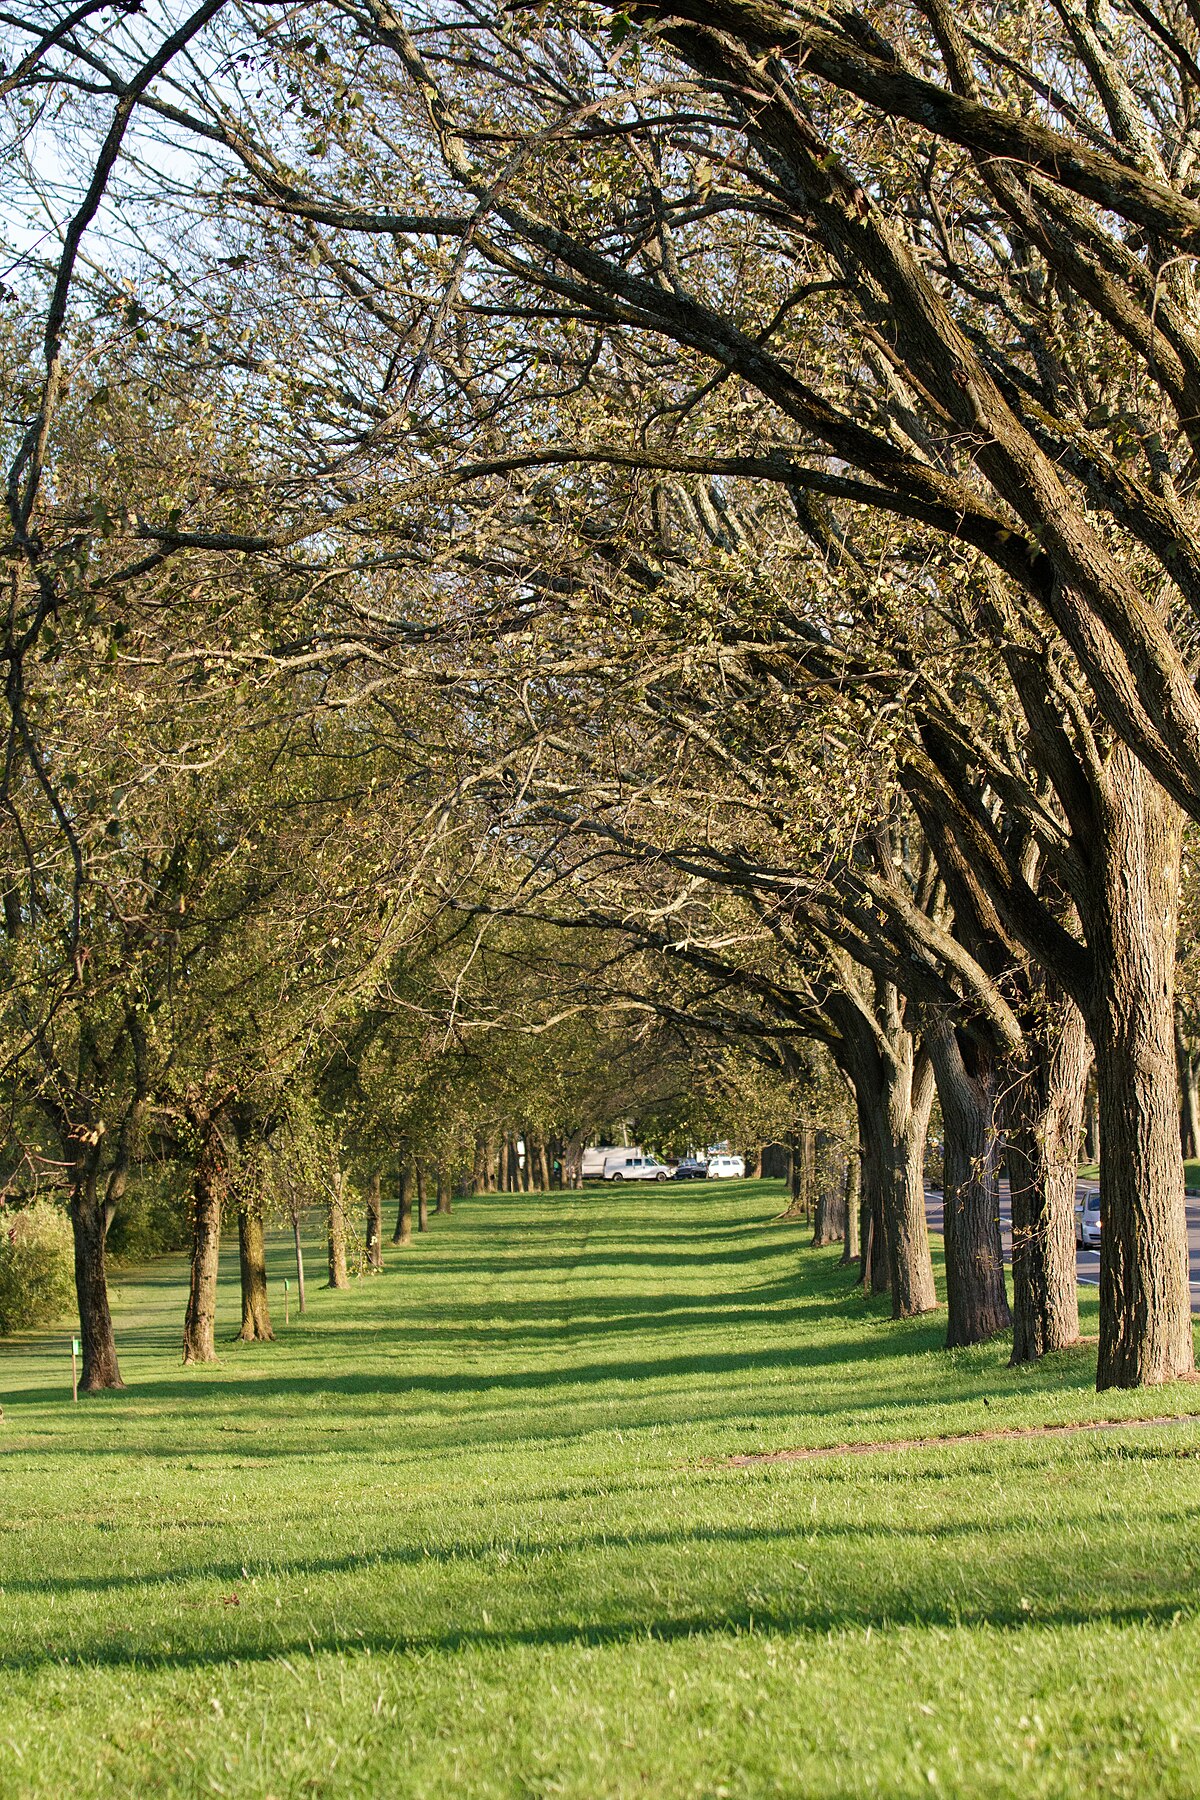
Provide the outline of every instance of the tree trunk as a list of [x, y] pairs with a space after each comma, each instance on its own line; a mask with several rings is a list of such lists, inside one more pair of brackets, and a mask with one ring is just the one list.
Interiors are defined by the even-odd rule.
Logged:
[[860, 1193], [861, 1161], [859, 1150], [856, 1145], [851, 1148], [846, 1165], [844, 1246], [840, 1266], [852, 1266], [859, 1261], [861, 1253], [861, 1197]]
[[340, 1169], [335, 1169], [331, 1175], [328, 1206], [328, 1286], [333, 1289], [344, 1290], [350, 1286], [347, 1267], [345, 1214], [344, 1207], [344, 1175]]
[[80, 1389], [88, 1393], [124, 1387], [120, 1373], [107, 1291], [106, 1268], [106, 1207], [98, 1191], [97, 1156], [89, 1149], [75, 1166], [70, 1212], [73, 1236], [75, 1284], [79, 1315], [82, 1358]]
[[1098, 1166], [1100, 1154], [1100, 1137], [1098, 1096], [1094, 1088], [1088, 1099], [1086, 1114], [1085, 1152], [1087, 1161]]
[[297, 1289], [298, 1311], [302, 1316], [306, 1311], [306, 1292], [304, 1266], [300, 1232], [299, 1212], [295, 1209], [292, 1213], [292, 1224], [297, 1276]]
[[1100, 1115], [1102, 1222], [1098, 1389], [1151, 1385], [1192, 1373], [1194, 1365], [1183, 1172], [1179, 1150], [1177, 1078], [1174, 1037], [1174, 988], [1181, 825], [1180, 811], [1122, 745], [1112, 750], [1102, 852], [1088, 937], [1093, 954], [1093, 990], [1086, 1017], [1095, 1053]]
[[438, 1163], [436, 1180], [436, 1210], [439, 1215], [449, 1215], [452, 1210], [452, 1181], [450, 1171], [444, 1163]]
[[383, 1268], [382, 1233], [381, 1176], [376, 1170], [372, 1175], [367, 1198], [366, 1227], [366, 1253], [368, 1268], [376, 1273]]
[[889, 1117], [893, 1156], [892, 1184], [887, 1195], [889, 1260], [894, 1319], [914, 1316], [933, 1310], [937, 1304], [930, 1251], [924, 1191], [924, 1156], [926, 1136], [934, 1089], [933, 1070], [926, 1054], [918, 1050], [906, 1033], [906, 1044], [913, 1048], [889, 1085]]
[[416, 1170], [417, 1210], [417, 1228], [419, 1232], [426, 1232], [428, 1228], [428, 1195], [426, 1169], [424, 1162], [418, 1162]]
[[813, 1247], [823, 1247], [841, 1240], [845, 1230], [845, 1156], [841, 1146], [829, 1131], [818, 1130], [815, 1135], [815, 1174], [816, 1198], [814, 1222]]
[[999, 1211], [998, 1174], [1000, 1141], [995, 1060], [990, 1044], [958, 1035], [948, 1021], [939, 1018], [930, 1024], [924, 1039], [934, 1066], [945, 1131], [944, 1209], [943, 1217], [947, 1302], [947, 1348], [981, 1343], [1012, 1324], [1005, 1282]]
[[874, 1295], [888, 1292], [891, 1284], [886, 1222], [886, 1195], [888, 1175], [891, 1167], [891, 1149], [886, 1130], [886, 1115], [883, 1095], [868, 1094], [866, 1100], [857, 1104], [861, 1152], [860, 1159], [860, 1229], [862, 1264], [861, 1280], [865, 1289]]
[[241, 1328], [238, 1337], [241, 1342], [269, 1342], [275, 1340], [270, 1320], [265, 1254], [264, 1230], [261, 1203], [256, 1199], [249, 1199], [239, 1208], [238, 1219], [242, 1312]]
[[193, 1180], [192, 1221], [193, 1232], [189, 1294], [183, 1338], [183, 1358], [186, 1365], [216, 1361], [215, 1324], [222, 1206], [227, 1183], [228, 1157], [224, 1134], [229, 1118], [222, 1109], [202, 1120], [201, 1145]]
[[1004, 1066], [1006, 1163], [1011, 1195], [1013, 1296], [1013, 1364], [1029, 1362], [1078, 1342], [1079, 1330], [1074, 1217], [1078, 1154], [1090, 1058], [1083, 1018], [1072, 1001], [1043, 992], [1024, 1020], [1024, 1054]]
[[474, 1141], [474, 1149], [472, 1167], [472, 1191], [477, 1194], [486, 1191], [487, 1163], [487, 1147], [485, 1138], [481, 1134], [477, 1134]]
[[137, 1090], [126, 1112], [119, 1135], [116, 1156], [105, 1186], [104, 1209], [104, 1228], [106, 1236], [115, 1215], [126, 1193], [133, 1159], [133, 1146], [140, 1139], [142, 1127], [149, 1107], [148, 1083], [139, 1026], [137, 1033], [131, 1033], [138, 1048], [135, 1060]]
[[548, 1192], [551, 1187], [551, 1180], [549, 1162], [545, 1140], [539, 1134], [535, 1139], [535, 1162], [536, 1184], [541, 1191]]
[[828, 1160], [829, 1168], [827, 1179], [829, 1190], [826, 1211], [829, 1243], [843, 1241], [846, 1233], [848, 1158], [845, 1144], [839, 1139], [831, 1137]]
[[581, 1127], [571, 1134], [563, 1150], [563, 1185], [575, 1189], [582, 1187], [582, 1157], [585, 1139], [584, 1131]]
[[412, 1218], [414, 1183], [412, 1164], [406, 1162], [402, 1167], [400, 1175], [397, 1219], [392, 1242], [397, 1245], [407, 1245], [411, 1243], [412, 1235]]
[[813, 1159], [812, 1150], [814, 1134], [810, 1125], [803, 1124], [796, 1130], [790, 1142], [789, 1203], [782, 1217], [790, 1219], [810, 1219], [813, 1205]]
[[1175, 1020], [1176, 1049], [1181, 1100], [1180, 1113], [1180, 1128], [1181, 1148], [1184, 1159], [1189, 1160], [1200, 1157], [1200, 1078], [1198, 1074], [1196, 1057], [1185, 1039], [1182, 1020], [1177, 1009]]
[[504, 1134], [501, 1138], [498, 1157], [498, 1164], [497, 1183], [499, 1191], [505, 1193], [509, 1191], [510, 1182], [509, 1175], [510, 1149], [508, 1135]]

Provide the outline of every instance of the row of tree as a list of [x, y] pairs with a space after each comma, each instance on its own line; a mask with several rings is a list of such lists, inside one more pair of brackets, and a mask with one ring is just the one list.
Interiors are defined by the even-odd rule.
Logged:
[[[57, 1097], [81, 1192], [124, 1133], [173, 1082], [201, 1164], [227, 1046], [274, 1081], [321, 1021], [345, 1020], [347, 1091], [405, 1017], [456, 1019], [484, 993], [477, 1033], [536, 1017], [539, 1043], [581, 1016], [616, 1018], [758, 1063], [795, 1091], [821, 1048], [852, 1092], [861, 1157], [864, 1279], [904, 1316], [935, 1304], [921, 1173], [935, 1089], [944, 1129], [949, 1343], [975, 1342], [1010, 1323], [996, 1202], [1001, 1161], [1012, 1191], [1014, 1357], [1029, 1360], [1077, 1338], [1072, 1209], [1089, 1069], [1094, 1068], [1104, 1206], [1099, 1385], [1156, 1383], [1193, 1370], [1179, 1094], [1195, 1110], [1188, 1008], [1175, 1005], [1186, 831], [1200, 816], [1195, 507], [1200, 349], [1195, 287], [1198, 20], [1171, 0], [951, 9], [938, 0], [888, 10], [731, 0], [703, 6], [398, 8], [384, 0], [329, 0], [297, 14], [208, 0], [191, 11], [15, 8], [5, 89], [14, 127], [7, 175], [20, 277], [6, 338], [11, 388], [5, 774], [14, 1092]], [[132, 1003], [118, 966], [173, 996], [186, 939], [190, 973], [234, 1002], [235, 1026]], [[164, 828], [147, 857], [149, 797], [176, 821], [197, 800], [196, 843], [174, 864]], [[43, 249], [68, 133], [95, 153]], [[124, 1110], [93, 1104], [76, 1069], [129, 1066]], [[421, 1080], [435, 1109], [442, 1056], [424, 1048]], [[539, 1123], [519, 1077], [504, 1118]], [[109, 1202], [84, 1199], [94, 1247]], [[510, 1004], [516, 967], [539, 991]], [[506, 965], [508, 932], [535, 950]], [[78, 1027], [96, 994], [106, 1023]]]

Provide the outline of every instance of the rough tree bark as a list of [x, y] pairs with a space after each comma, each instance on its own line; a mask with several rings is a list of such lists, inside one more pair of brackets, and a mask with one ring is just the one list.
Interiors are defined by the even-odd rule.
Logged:
[[923, 1040], [933, 1061], [945, 1132], [944, 1235], [947, 1303], [947, 1348], [954, 1348], [985, 1341], [1011, 1324], [1005, 1280], [999, 1214], [998, 1173], [1000, 1154], [1000, 1134], [995, 1060], [991, 1045], [983, 1038], [959, 1034], [944, 1017], [930, 1021]]
[[1152, 1385], [1192, 1373], [1194, 1365], [1183, 1172], [1179, 1148], [1177, 1079], [1174, 1037], [1174, 984], [1182, 814], [1126, 748], [1113, 749], [1089, 938], [1092, 955], [1092, 989], [1086, 1016], [1095, 1055], [1100, 1118], [1102, 1219], [1098, 1389]]
[[347, 1266], [346, 1245], [346, 1226], [344, 1206], [344, 1173], [339, 1169], [334, 1169], [331, 1174], [328, 1204], [328, 1287], [335, 1289], [347, 1289], [350, 1285]]
[[788, 1219], [810, 1219], [813, 1205], [813, 1193], [814, 1133], [812, 1127], [805, 1122], [794, 1132], [790, 1142], [789, 1187], [789, 1203], [781, 1217]]
[[890, 1265], [887, 1246], [886, 1210], [887, 1173], [890, 1167], [890, 1146], [886, 1145], [883, 1111], [883, 1096], [877, 1096], [878, 1110], [867, 1116], [872, 1097], [856, 1102], [860, 1141], [860, 1250], [862, 1261], [860, 1280], [866, 1290], [874, 1294], [884, 1294], [890, 1290]]
[[890, 1032], [888, 1053], [877, 1057], [870, 1081], [862, 1070], [854, 1077], [863, 1155], [863, 1179], [871, 1210], [868, 1225], [865, 1221], [864, 1263], [872, 1292], [882, 1292], [880, 1258], [885, 1257], [894, 1318], [917, 1315], [935, 1309], [936, 1302], [924, 1199], [924, 1145], [934, 1089], [932, 1065], [927, 1053], [918, 1047], [908, 1030]]
[[905, 1318], [933, 1310], [937, 1304], [928, 1234], [924, 1192], [924, 1155], [926, 1135], [934, 1091], [933, 1069], [927, 1054], [906, 1031], [899, 1037], [898, 1054], [891, 1059], [888, 1074], [888, 1129], [892, 1158], [891, 1179], [885, 1202], [893, 1318]]
[[109, 1227], [126, 1190], [133, 1157], [149, 1103], [149, 1082], [144, 1023], [133, 1010], [126, 1017], [134, 1058], [134, 1091], [123, 1120], [103, 1197], [98, 1193], [104, 1136], [103, 1125], [71, 1128], [62, 1116], [55, 1120], [72, 1157], [72, 1181], [69, 1214], [72, 1226], [75, 1285], [79, 1313], [82, 1360], [80, 1388], [89, 1393], [122, 1386], [107, 1291], [106, 1242]]
[[372, 1175], [368, 1190], [366, 1216], [366, 1253], [368, 1268], [375, 1273], [383, 1268], [382, 1230], [381, 1175], [376, 1170]]
[[846, 1178], [846, 1161], [844, 1149], [832, 1133], [819, 1128], [815, 1137], [816, 1202], [814, 1213], [813, 1247], [823, 1247], [843, 1239], [845, 1230]]
[[452, 1210], [452, 1181], [449, 1169], [444, 1163], [439, 1163], [437, 1168], [436, 1183], [436, 1210], [439, 1215], [449, 1215]]
[[192, 1244], [189, 1293], [183, 1337], [183, 1358], [186, 1365], [216, 1361], [215, 1320], [222, 1206], [227, 1188], [229, 1111], [224, 1106], [198, 1115], [201, 1143], [193, 1179], [192, 1202]]
[[891, 1291], [893, 1316], [899, 1318], [930, 1311], [936, 1304], [923, 1187], [925, 1137], [933, 1096], [933, 1070], [927, 1053], [920, 1049], [907, 1023], [906, 999], [890, 981], [876, 975], [869, 991], [847, 971], [846, 978], [826, 997], [825, 1010], [837, 1033], [828, 1046], [854, 1093], [862, 1158], [863, 1211], [862, 1226], [863, 1281], [871, 1292]]
[[1090, 1059], [1083, 1017], [1071, 999], [1046, 992], [1038, 1009], [1024, 1019], [1023, 1055], [1007, 1061], [1003, 1070], [1006, 1169], [1009, 1177], [1012, 1210], [1013, 1364], [1029, 1362], [1078, 1342], [1079, 1329], [1074, 1212], [1079, 1144]]
[[265, 1256], [265, 1241], [261, 1202], [256, 1196], [243, 1200], [238, 1212], [239, 1253], [242, 1307], [241, 1328], [237, 1337], [243, 1342], [272, 1342], [275, 1335], [271, 1327]]
[[411, 1163], [406, 1162], [400, 1170], [397, 1220], [392, 1240], [395, 1245], [408, 1245], [412, 1238], [412, 1220], [414, 1185], [414, 1175]]
[[75, 1286], [79, 1312], [82, 1359], [80, 1390], [94, 1393], [122, 1386], [107, 1290], [106, 1267], [106, 1209], [98, 1187], [98, 1145], [80, 1143], [73, 1172], [70, 1214], [73, 1234]]

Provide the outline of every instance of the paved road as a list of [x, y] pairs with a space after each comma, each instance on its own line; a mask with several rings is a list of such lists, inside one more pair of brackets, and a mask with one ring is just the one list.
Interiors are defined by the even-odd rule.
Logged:
[[[1200, 1313], [1200, 1196], [1189, 1196], [1187, 1203], [1190, 1277], [1193, 1313]], [[1081, 1285], [1097, 1286], [1099, 1281], [1100, 1259], [1099, 1250], [1079, 1249], [1077, 1253], [1077, 1275]], [[1008, 1185], [1003, 1181], [1000, 1186], [1000, 1208], [1005, 1260], [1011, 1262], [1011, 1212]], [[926, 1208], [930, 1229], [941, 1233], [943, 1222], [943, 1196], [940, 1190], [926, 1189]]]

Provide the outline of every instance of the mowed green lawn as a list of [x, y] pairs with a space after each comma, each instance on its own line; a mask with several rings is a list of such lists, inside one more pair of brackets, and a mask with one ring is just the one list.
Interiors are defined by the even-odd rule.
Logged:
[[227, 1266], [220, 1365], [186, 1372], [178, 1364], [182, 1262], [120, 1280], [116, 1310], [128, 1391], [70, 1406], [66, 1338], [0, 1349], [0, 1795], [487, 1796], [1181, 1795], [1200, 1791], [1200, 1422], [728, 1467], [745, 1452], [1200, 1409], [1200, 1388], [1097, 1398], [1087, 1347], [1033, 1371], [1008, 1371], [1004, 1343], [946, 1356], [938, 1317], [897, 1328], [798, 1227], [773, 1224], [780, 1186], [747, 1182], [471, 1200], [347, 1295], [312, 1288], [308, 1318], [282, 1332], [283, 1244], [271, 1246], [280, 1343], [237, 1348], [234, 1264]]

